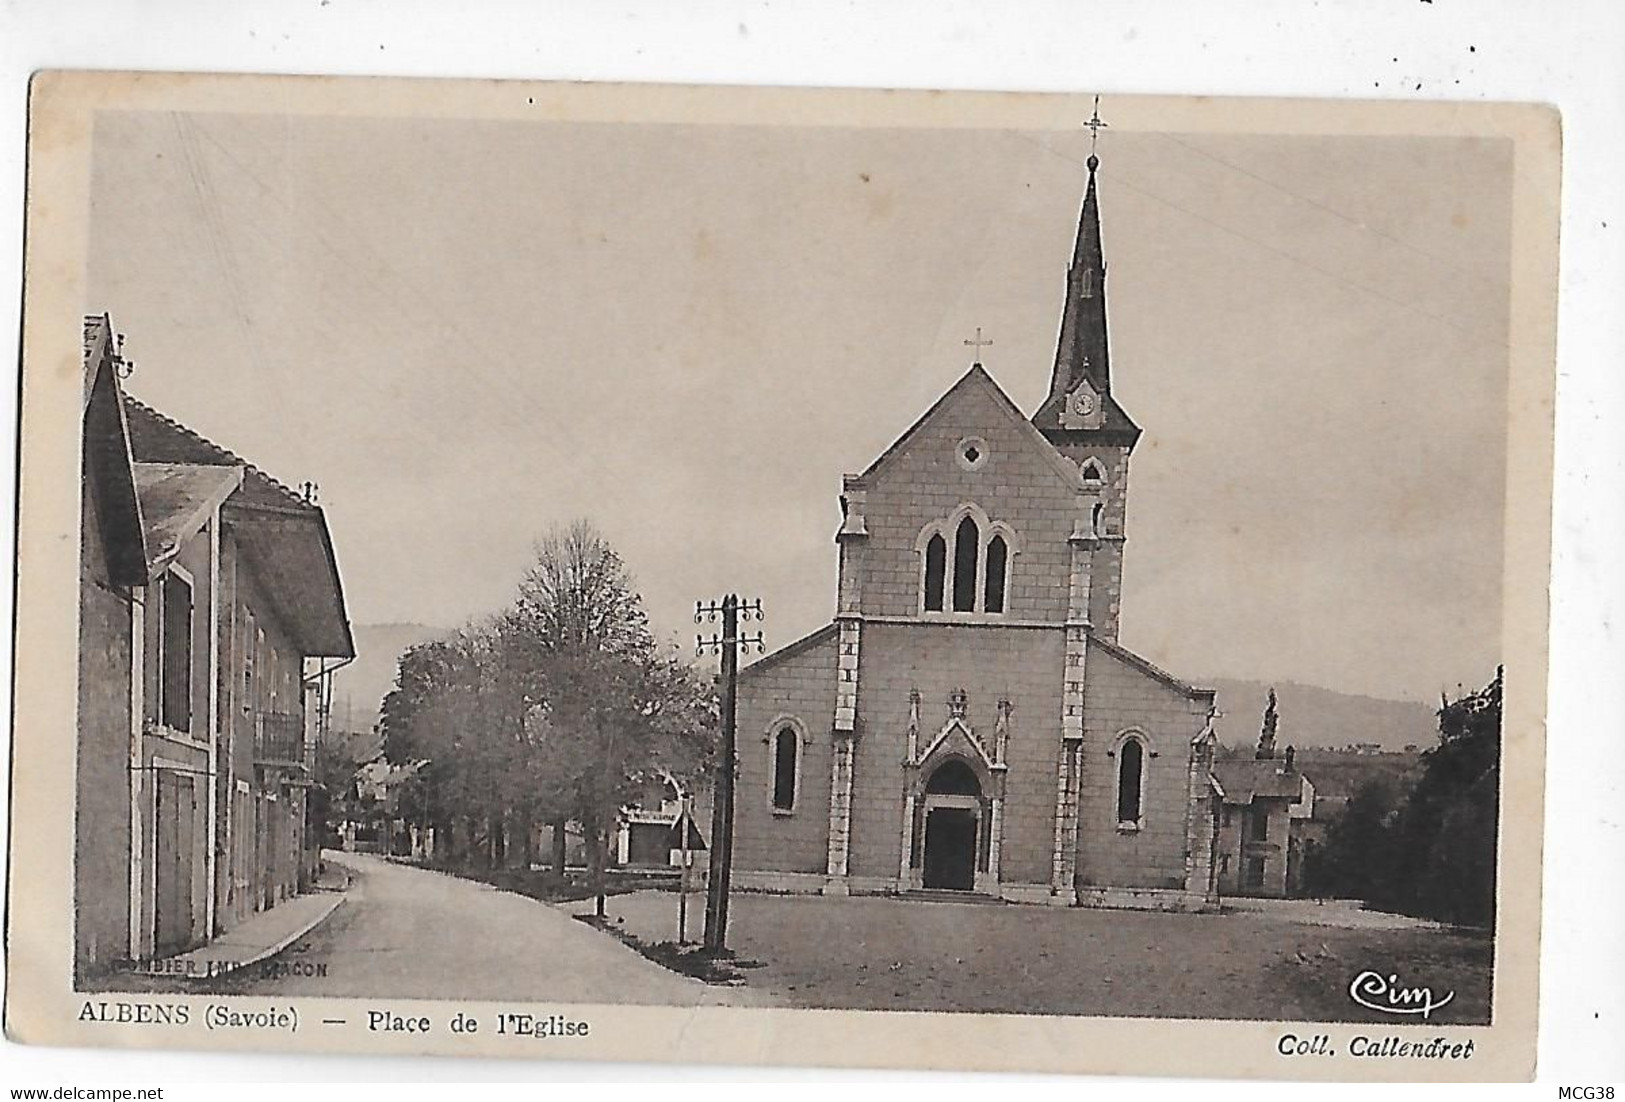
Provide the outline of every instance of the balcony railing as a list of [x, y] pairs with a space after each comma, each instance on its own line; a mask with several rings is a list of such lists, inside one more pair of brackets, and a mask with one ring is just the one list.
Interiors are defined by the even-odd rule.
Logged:
[[295, 713], [261, 712], [256, 714], [255, 739], [255, 763], [259, 765], [287, 767], [304, 767], [308, 765], [308, 750], [305, 739], [303, 715]]

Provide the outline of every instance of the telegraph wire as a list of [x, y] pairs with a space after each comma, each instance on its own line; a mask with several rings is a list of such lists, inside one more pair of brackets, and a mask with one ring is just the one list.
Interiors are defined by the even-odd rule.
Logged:
[[240, 331], [248, 359], [258, 374], [265, 375], [264, 360], [253, 327], [247, 300], [227, 236], [224, 217], [217, 193], [212, 188], [191, 120], [177, 112], [170, 115], [176, 131], [183, 165], [196, 197], [207, 243], [215, 258], [229, 307]]
[[[1472, 340], [1501, 348], [1508, 347], [1507, 341], [1466, 327], [1446, 316], [1420, 306], [1413, 302], [1387, 295], [1367, 285], [1348, 279], [1332, 270], [1316, 264], [1219, 222], [1182, 204], [1169, 200], [1134, 183], [1115, 171], [1111, 176], [1114, 182], [1153, 201], [1170, 208], [1292, 263], [1316, 272], [1331, 280], [1394, 306], [1428, 317], [1457, 331]], [[1016, 132], [1016, 136], [1031, 143], [1055, 157], [1081, 166], [1085, 164], [1026, 134]]]
[[1296, 199], [1376, 237], [1448, 266], [1482, 283], [1493, 285], [1494, 281], [1464, 262], [1440, 255], [1378, 229], [1323, 202], [1301, 193], [1170, 134], [1154, 133], [1155, 137], [1161, 138], [1257, 182]]

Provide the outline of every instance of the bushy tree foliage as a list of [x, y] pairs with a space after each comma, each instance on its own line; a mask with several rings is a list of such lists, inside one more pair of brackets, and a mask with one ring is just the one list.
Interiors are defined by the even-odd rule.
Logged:
[[1487, 925], [1493, 922], [1499, 798], [1503, 675], [1500, 669], [1486, 688], [1453, 701], [1444, 699], [1440, 709], [1440, 743], [1424, 755], [1424, 769], [1394, 827], [1401, 841], [1394, 893], [1386, 900], [1398, 909], [1451, 922]]
[[1383, 781], [1369, 782], [1355, 793], [1343, 815], [1305, 865], [1306, 888], [1313, 894], [1356, 897], [1380, 907], [1459, 924], [1487, 926], [1494, 922], [1499, 799], [1503, 673], [1500, 669], [1486, 688], [1440, 704], [1438, 744], [1423, 755], [1423, 770], [1409, 793], [1397, 793]]
[[1324, 897], [1358, 898], [1370, 901], [1387, 897], [1395, 863], [1391, 829], [1401, 797], [1388, 779], [1379, 777], [1364, 782], [1352, 794], [1344, 811], [1328, 831], [1325, 844], [1305, 854], [1304, 885], [1308, 894]]
[[491, 864], [507, 862], [506, 841], [517, 832], [528, 863], [533, 825], [554, 824], [555, 864], [561, 864], [564, 822], [581, 823], [594, 876], [601, 888], [606, 844], [621, 809], [651, 776], [700, 777], [709, 763], [715, 741], [716, 709], [711, 688], [673, 654], [657, 646], [630, 574], [608, 541], [584, 520], [544, 535], [508, 609], [447, 639], [422, 644], [401, 656], [396, 687], [385, 700], [382, 716], [386, 752], [392, 761], [429, 759], [409, 798], [417, 814], [432, 819], [453, 846], [452, 859], [465, 858], [475, 845]]

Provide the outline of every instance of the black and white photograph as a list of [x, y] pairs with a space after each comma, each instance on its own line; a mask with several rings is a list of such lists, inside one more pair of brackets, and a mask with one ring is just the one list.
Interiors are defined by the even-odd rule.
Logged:
[[[60, 774], [60, 1008], [38, 1034], [95, 1044], [97, 1025], [146, 1028], [139, 1043], [182, 1045], [293, 1007], [295, 1041], [456, 1051], [455, 1013], [492, 1045], [508, 1033], [567, 1045], [639, 1045], [614, 1015], [667, 1007], [722, 1024], [776, 1011], [846, 1011], [823, 1029], [966, 1029], [945, 1066], [1158, 1070], [1151, 1056], [978, 1051], [976, 1029], [1251, 1023], [1245, 1057], [1277, 1076], [1476, 1076], [1532, 1051], [1539, 879], [1550, 469], [1553, 117], [1498, 104], [1455, 113], [1133, 98], [481, 86], [178, 77], [126, 84], [58, 73], [36, 87], [36, 142], [49, 145], [52, 107], [82, 123], [84, 210], [43, 218], [84, 271], [29, 315], [24, 380], [20, 613], [71, 624], [72, 677], [18, 651], [19, 702], [37, 672], [72, 738], [40, 751]], [[833, 1046], [801, 1061], [920, 1064], [904, 1045], [866, 1057]], [[48, 572], [29, 560], [30, 537], [77, 549]], [[56, 483], [27, 478], [36, 444]], [[674, 1040], [665, 1058], [717, 1058]]]

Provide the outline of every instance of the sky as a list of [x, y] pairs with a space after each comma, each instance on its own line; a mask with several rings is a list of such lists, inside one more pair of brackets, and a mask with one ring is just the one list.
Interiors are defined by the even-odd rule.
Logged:
[[[693, 603], [732, 590], [764, 601], [769, 644], [784, 644], [826, 623], [833, 609], [841, 473], [861, 471], [967, 369], [977, 326], [993, 341], [982, 362], [1026, 412], [1046, 394], [1090, 142], [1086, 131], [910, 130], [106, 112], [95, 129], [87, 312], [110, 312], [137, 367], [128, 390], [289, 484], [319, 483], [353, 622], [454, 626], [506, 604], [540, 534], [580, 516], [594, 521], [628, 561], [661, 636], [691, 645]], [[1115, 396], [1145, 430], [1131, 468], [1121, 641], [1181, 677], [1291, 681], [1393, 699], [1435, 702], [1441, 689], [1487, 682], [1500, 655], [1511, 180], [1510, 145], [1482, 139], [1140, 133], [1107, 129], [1097, 147]]]

